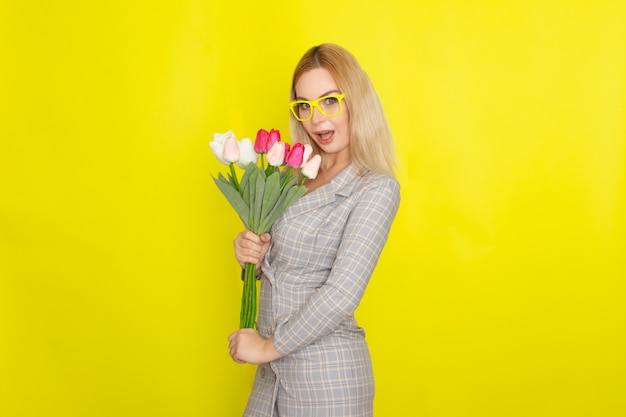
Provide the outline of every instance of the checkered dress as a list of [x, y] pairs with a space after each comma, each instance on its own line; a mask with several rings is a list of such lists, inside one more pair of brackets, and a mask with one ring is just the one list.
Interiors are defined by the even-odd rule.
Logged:
[[400, 202], [399, 185], [395, 179], [370, 172], [360, 177], [349, 166], [336, 176], [330, 183], [311, 192], [294, 203], [273, 226], [271, 247], [264, 259], [257, 329], [264, 338], [274, 334], [274, 346], [283, 357], [270, 363], [259, 365], [244, 417], [365, 417], [373, 414], [374, 382], [370, 357], [363, 330], [356, 323], [354, 315], [386, 241]]

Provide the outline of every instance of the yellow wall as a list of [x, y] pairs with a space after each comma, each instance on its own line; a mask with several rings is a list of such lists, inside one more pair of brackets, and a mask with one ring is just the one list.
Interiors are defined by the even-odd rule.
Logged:
[[288, 137], [287, 101], [290, 76], [297, 59], [311, 45], [332, 40], [352, 50], [370, 74], [383, 101], [400, 150], [403, 203], [387, 247], [358, 315], [368, 334], [375, 365], [377, 416], [480, 417], [557, 416], [626, 416], [626, 203], [625, 199], [626, 5], [622, 0], [556, 1], [333, 1], [217, 2], [195, 0], [90, 2], [64, 0], [53, 2], [1, 2], [0, 18], [0, 416], [239, 416], [251, 385], [253, 367], [235, 365], [228, 356], [226, 336], [237, 327], [241, 285], [230, 242], [242, 226], [209, 177], [222, 169], [207, 147], [213, 133], [232, 129], [240, 137], [253, 136], [258, 128], [278, 128]]

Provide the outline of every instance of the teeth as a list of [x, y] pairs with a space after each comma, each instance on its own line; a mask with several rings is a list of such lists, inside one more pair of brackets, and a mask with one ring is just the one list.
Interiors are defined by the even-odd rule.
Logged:
[[321, 139], [327, 139], [331, 136], [332, 132], [333, 131], [322, 131], [324, 132], [319, 132], [318, 135]]

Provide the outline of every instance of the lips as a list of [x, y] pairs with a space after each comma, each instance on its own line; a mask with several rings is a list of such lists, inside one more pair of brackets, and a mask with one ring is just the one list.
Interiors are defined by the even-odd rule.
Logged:
[[326, 130], [322, 131], [319, 131], [315, 132], [316, 136], [321, 143], [329, 143], [332, 139], [334, 135], [334, 131], [332, 130]]

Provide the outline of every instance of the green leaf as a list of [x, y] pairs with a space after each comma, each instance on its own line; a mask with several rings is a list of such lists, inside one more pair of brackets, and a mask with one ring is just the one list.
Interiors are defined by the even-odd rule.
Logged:
[[[228, 174], [228, 180], [222, 173], [218, 173], [218, 179], [229, 185], [233, 188], [236, 189], [236, 187], [234, 183], [232, 181], [230, 174]], [[216, 180], [214, 176], [213, 178], [215, 180]]]
[[247, 179], [247, 188], [244, 192], [244, 200], [250, 209], [248, 215], [247, 224], [249, 229], [252, 230], [254, 227], [254, 201], [256, 194], [256, 179], [259, 173], [255, 171], [251, 171]]
[[279, 172], [275, 172], [266, 178], [265, 192], [263, 197], [263, 201], [262, 208], [260, 216], [262, 222], [268, 215], [277, 202], [280, 196], [280, 176]]
[[296, 176], [292, 175], [287, 176], [289, 177], [283, 178], [282, 179], [282, 184], [281, 188], [284, 189], [288, 189], [295, 185], [295, 184], [297, 180]]
[[246, 170], [241, 180], [240, 181], [240, 186], [242, 190], [241, 194], [244, 200], [244, 201], [248, 201], [247, 193], [249, 192], [249, 181], [250, 175], [252, 171], [250, 171]]
[[265, 190], [266, 184], [266, 180], [264, 172], [260, 171], [256, 178], [256, 182], [255, 197], [254, 205], [249, 206], [254, 207], [252, 227], [253, 227], [252, 231], [258, 234], [258, 230], [257, 230], [260, 225], [260, 219], [262, 208]]
[[290, 189], [290, 193], [293, 189], [294, 190], [292, 194], [288, 196], [286, 201], [285, 202], [285, 210], [296, 201], [303, 196], [307, 192], [307, 188], [304, 186], [295, 186]]
[[284, 212], [291, 204], [306, 193], [307, 189], [303, 186], [295, 186], [288, 189], [286, 187], [281, 194], [279, 199], [274, 207], [268, 215], [262, 222], [261, 226], [258, 233], [261, 234], [268, 232], [273, 224]]
[[251, 162], [246, 167], [243, 175], [240, 182], [240, 186], [243, 188], [245, 183], [246, 185], [249, 181], [250, 175], [251, 175], [259, 170], [263, 170], [262, 169]]
[[[249, 207], [250, 194], [250, 190], [249, 181], [247, 181], [242, 187], [242, 199], [249, 208], [250, 206]], [[246, 224], [250, 223], [249, 222], [248, 220]]]
[[220, 174], [217, 178], [213, 177], [214, 181], [224, 196], [239, 216], [246, 228], [249, 228], [248, 221], [250, 209], [249, 208], [244, 201], [241, 195], [234, 185], [227, 180]]
[[[250, 225], [250, 230], [256, 233], [256, 229], [258, 228], [258, 222], [255, 222], [254, 218], [257, 216], [256, 211], [256, 203], [257, 189], [259, 186], [259, 182], [258, 180], [260, 176], [262, 182], [263, 178], [262, 175], [265, 175], [262, 170], [255, 170], [250, 173], [248, 180], [249, 187], [248, 200], [248, 207], [250, 207], [250, 212], [248, 216], [248, 220]], [[261, 188], [263, 188], [263, 184], [261, 184]]]

